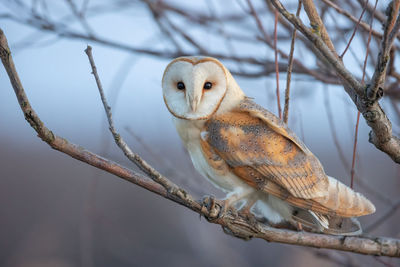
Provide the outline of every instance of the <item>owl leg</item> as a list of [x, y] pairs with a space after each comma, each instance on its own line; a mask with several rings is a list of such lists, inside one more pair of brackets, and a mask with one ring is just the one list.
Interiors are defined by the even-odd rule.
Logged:
[[241, 216], [245, 217], [249, 222], [253, 223], [253, 224], [257, 222], [257, 218], [256, 217], [251, 211], [252, 208], [257, 201], [258, 200], [254, 193], [253, 195], [251, 195], [246, 198], [246, 202], [243, 207], [241, 207], [239, 211]]
[[[230, 209], [235, 211], [237, 210], [250, 209], [254, 202], [252, 204], [248, 202], [252, 200], [252, 198], [247, 198], [250, 194], [254, 193], [254, 189], [250, 188], [239, 188], [241, 189], [232, 192], [228, 194], [224, 200], [223, 206], [221, 212], [223, 213]], [[251, 204], [250, 207], [249, 206], [248, 208], [249, 204]]]
[[[205, 213], [208, 213], [209, 218], [215, 218], [226, 213], [229, 209], [237, 215], [236, 209], [242, 209], [243, 205], [236, 207], [237, 203], [245, 198], [250, 194], [254, 192], [254, 189], [243, 189], [235, 191], [228, 194], [225, 199], [221, 200], [217, 200], [212, 196], [204, 196], [202, 200], [203, 208]], [[247, 203], [245, 203], [245, 207], [247, 207]]]
[[245, 204], [240, 210], [241, 213], [245, 215], [249, 218], [254, 216], [251, 212], [251, 208], [253, 207], [257, 200], [257, 198], [252, 196], [251, 196], [247, 198], [247, 202]]

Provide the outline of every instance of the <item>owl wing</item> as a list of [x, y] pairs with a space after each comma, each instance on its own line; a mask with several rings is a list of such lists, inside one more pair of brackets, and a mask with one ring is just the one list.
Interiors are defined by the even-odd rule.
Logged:
[[304, 203], [308, 207], [314, 203], [305, 200], [326, 196], [329, 183], [322, 166], [318, 160], [292, 132], [271, 113], [247, 98], [239, 104], [235, 110], [212, 118], [205, 125], [208, 134], [207, 143], [214, 151], [229, 167], [237, 176], [252, 186], [267, 191], [275, 190], [279, 197], [285, 199], [292, 198]]

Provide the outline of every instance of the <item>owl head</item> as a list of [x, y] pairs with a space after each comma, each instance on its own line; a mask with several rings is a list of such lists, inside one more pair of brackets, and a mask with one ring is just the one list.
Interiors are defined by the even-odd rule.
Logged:
[[207, 119], [222, 108], [227, 108], [232, 102], [232, 98], [237, 99], [244, 97], [243, 93], [227, 69], [217, 59], [209, 57], [180, 57], [175, 59], [166, 67], [162, 80], [162, 85], [164, 101], [168, 109], [172, 115], [180, 119], [197, 120], [202, 120]]

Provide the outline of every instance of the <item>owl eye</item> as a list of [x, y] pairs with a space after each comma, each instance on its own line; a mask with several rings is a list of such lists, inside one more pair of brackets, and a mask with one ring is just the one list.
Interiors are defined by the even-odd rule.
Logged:
[[212, 87], [212, 83], [211, 82], [207, 82], [205, 83], [203, 88], [207, 90], [211, 89]]
[[185, 88], [185, 86], [183, 82], [178, 82], [177, 85], [177, 89], [180, 90], [184, 90]]

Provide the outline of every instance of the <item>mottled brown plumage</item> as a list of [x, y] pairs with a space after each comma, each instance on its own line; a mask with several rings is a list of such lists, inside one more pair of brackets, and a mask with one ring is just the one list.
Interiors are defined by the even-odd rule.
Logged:
[[308, 230], [334, 234], [361, 234], [361, 226], [354, 217], [370, 214], [376, 210], [373, 204], [363, 196], [335, 179], [326, 175], [320, 162], [284, 123], [271, 113], [247, 98], [230, 73], [217, 59], [205, 57], [182, 57], [174, 60], [167, 66], [162, 81], [164, 101], [173, 118], [177, 130], [190, 155], [195, 168], [217, 187], [226, 192], [225, 207], [232, 206], [249, 211], [259, 217], [265, 218], [272, 223], [288, 222], [294, 225], [301, 224]]
[[251, 186], [284, 200], [297, 207], [311, 210], [326, 215], [337, 215], [345, 217], [360, 216], [372, 213], [370, 207], [363, 206], [357, 201], [351, 206], [352, 200], [346, 198], [354, 195], [344, 194], [334, 201], [327, 201], [322, 204], [320, 200], [325, 198], [328, 194], [329, 180], [320, 162], [290, 130], [274, 115], [252, 101], [246, 97], [235, 109], [222, 115], [213, 116], [203, 125], [208, 133], [208, 138], [202, 141], [202, 147], [206, 154], [213, 156], [208, 157], [209, 164], [223, 170], [229, 169]]

